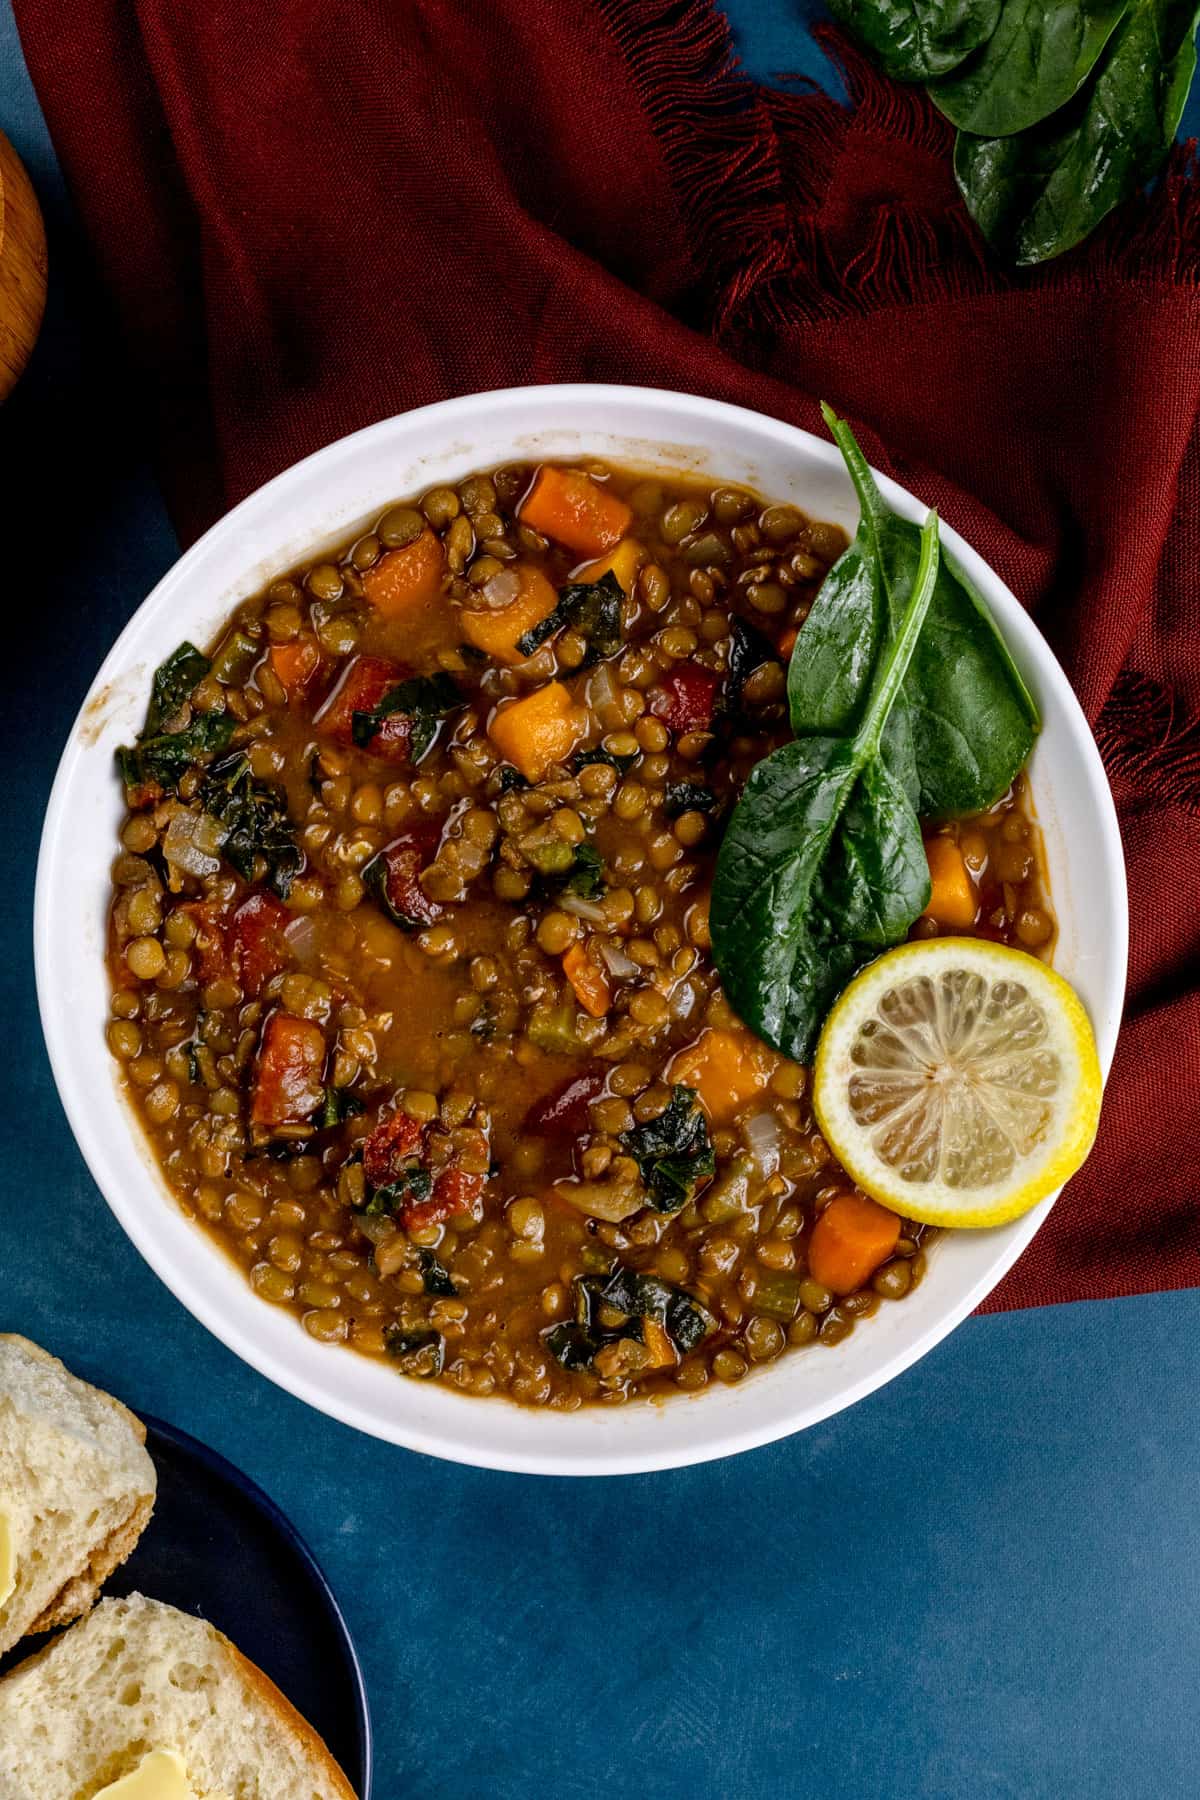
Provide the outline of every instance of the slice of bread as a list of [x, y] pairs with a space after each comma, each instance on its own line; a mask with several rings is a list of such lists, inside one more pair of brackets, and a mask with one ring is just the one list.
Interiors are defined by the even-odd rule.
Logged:
[[165, 1604], [136, 1595], [102, 1601], [88, 1617], [0, 1681], [0, 1800], [90, 1800], [109, 1784], [132, 1772], [154, 1750], [174, 1751], [182, 1758], [196, 1800], [356, 1800], [352, 1789], [322, 1741], [266, 1677], [212, 1626]]
[[155, 1466], [145, 1448], [145, 1427], [114, 1398], [72, 1375], [60, 1361], [22, 1337], [0, 1333], [0, 1506], [11, 1542], [14, 1588], [6, 1598], [0, 1590], [0, 1654], [27, 1634], [70, 1622], [92, 1606], [104, 1581], [130, 1553], [152, 1513], [156, 1488]]

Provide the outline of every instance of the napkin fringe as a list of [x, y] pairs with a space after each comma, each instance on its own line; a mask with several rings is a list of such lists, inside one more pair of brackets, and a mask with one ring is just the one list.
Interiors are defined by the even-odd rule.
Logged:
[[954, 130], [919, 88], [888, 80], [836, 27], [819, 24], [813, 34], [842, 76], [850, 104], [846, 106], [801, 76], [778, 88], [763, 88], [743, 74], [725, 19], [708, 0], [598, 0], [654, 125], [696, 249], [697, 286], [704, 282], [709, 326], [722, 341], [899, 306], [1017, 290], [1100, 287], [1114, 279], [1200, 285], [1200, 199], [1195, 142], [1174, 147], [1159, 182], [1118, 209], [1082, 247], [1036, 269], [1008, 272], [993, 258], [962, 203], [941, 191], [923, 204], [891, 195], [856, 211], [857, 240], [849, 257], [829, 214], [838, 161], [848, 133], [873, 136], [931, 156], [949, 183]]
[[1154, 797], [1200, 815], [1200, 720], [1187, 716], [1170, 687], [1144, 674], [1125, 670], [1119, 677], [1098, 719], [1096, 739], [1109, 774], [1120, 776], [1152, 789]]

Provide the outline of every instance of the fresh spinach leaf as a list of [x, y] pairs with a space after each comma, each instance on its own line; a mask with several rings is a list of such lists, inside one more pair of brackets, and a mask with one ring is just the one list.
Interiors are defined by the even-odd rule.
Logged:
[[893, 79], [906, 82], [931, 81], [952, 71], [991, 36], [1000, 15], [1002, 0], [830, 0], [830, 10]]
[[644, 1122], [619, 1135], [621, 1145], [638, 1165], [651, 1207], [661, 1213], [673, 1213], [681, 1209], [715, 1171], [715, 1161], [704, 1112], [697, 1104], [695, 1090], [676, 1084], [667, 1107], [658, 1117]]
[[757, 765], [731, 818], [718, 858], [709, 915], [714, 958], [732, 1006], [756, 1033], [795, 1061], [807, 1060], [828, 1007], [855, 967], [876, 949], [899, 941], [928, 902], [930, 886], [918, 819], [907, 784], [885, 756], [885, 732], [932, 601], [940, 561], [936, 515], [931, 515], [920, 535], [920, 556], [915, 570], [889, 569], [889, 603], [899, 611], [879, 639], [866, 698], [859, 717], [838, 736], [823, 731], [785, 745]]
[[225, 827], [221, 853], [248, 882], [256, 878], [256, 858], [265, 860], [268, 883], [281, 898], [287, 899], [293, 879], [305, 866], [305, 853], [296, 841], [284, 790], [254, 781], [249, 758], [240, 750], [210, 765], [198, 792], [202, 808]]
[[995, 30], [977, 54], [947, 78], [933, 83], [928, 91], [937, 106], [960, 129], [978, 136], [1009, 136], [1042, 122], [1067, 103], [1087, 80], [1131, 0], [1005, 0]]
[[152, 682], [151, 698], [142, 734], [143, 738], [153, 737], [179, 712], [195, 688], [211, 668], [210, 659], [185, 640], [156, 670]]
[[571, 584], [564, 589], [552, 611], [518, 640], [517, 648], [523, 656], [530, 656], [547, 640], [569, 624], [587, 641], [589, 651], [582, 667], [602, 658], [614, 655], [621, 647], [621, 607], [623, 591], [615, 576], [610, 571], [596, 582]]
[[[885, 759], [923, 817], [941, 817], [985, 809], [1006, 791], [1027, 759], [1037, 726], [1037, 711], [982, 600], [948, 560], [941, 557], [933, 598], [884, 738]], [[888, 507], [849, 427], [825, 407], [825, 418], [841, 450], [861, 503], [857, 536], [830, 571], [799, 634], [787, 677], [792, 726], [798, 736], [847, 732], [861, 710], [881, 647], [895, 625], [902, 597], [910, 588], [921, 553], [921, 530]]]
[[439, 720], [462, 704], [463, 697], [455, 682], [447, 673], [441, 672], [435, 675], [410, 677], [390, 688], [370, 711], [354, 711], [352, 718], [353, 743], [364, 748], [369, 745], [386, 718], [396, 714], [409, 715], [411, 722], [409, 757], [415, 764], [425, 755], [436, 737]]
[[711, 788], [703, 785], [684, 782], [667, 784], [664, 791], [664, 811], [667, 818], [674, 819], [689, 811], [696, 811], [707, 814], [713, 812], [718, 804], [717, 797]]
[[1094, 81], [1069, 107], [1034, 130], [1004, 137], [959, 135], [955, 156], [955, 176], [967, 207], [994, 251], [1021, 266], [1053, 259], [1085, 239], [1114, 207], [1132, 196], [1159, 170], [1176, 135], [1196, 67], [1195, 33], [1198, 13], [1193, 0], [1183, 6], [1167, 0], [1134, 0], [1109, 45]]
[[187, 771], [228, 746], [237, 722], [232, 714], [221, 711], [197, 715], [180, 731], [144, 736], [133, 747], [120, 747], [116, 753], [119, 770], [128, 790], [157, 787], [172, 793]]

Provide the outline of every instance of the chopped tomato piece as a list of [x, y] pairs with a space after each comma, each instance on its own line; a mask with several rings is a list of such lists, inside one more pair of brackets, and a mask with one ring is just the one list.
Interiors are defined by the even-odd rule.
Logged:
[[590, 1123], [589, 1107], [604, 1091], [606, 1076], [602, 1071], [572, 1077], [532, 1104], [525, 1117], [525, 1130], [532, 1135], [566, 1140], [580, 1137], [588, 1131]]
[[259, 1046], [250, 1119], [255, 1126], [270, 1128], [305, 1122], [318, 1107], [324, 1098], [323, 1074], [326, 1057], [325, 1036], [316, 1023], [277, 1010], [268, 1017]]
[[[373, 656], [361, 655], [352, 659], [332, 692], [315, 715], [314, 723], [323, 735], [347, 747], [354, 744], [353, 727], [355, 713], [371, 713], [392, 688], [412, 676], [413, 671], [406, 665]], [[407, 714], [393, 713], [385, 718], [366, 747], [370, 753], [386, 761], [399, 763], [408, 760], [412, 721]]]
[[290, 642], [272, 645], [269, 655], [271, 666], [281, 685], [289, 695], [302, 690], [320, 665], [321, 653], [315, 640], [307, 637], [298, 637]]
[[452, 1216], [473, 1210], [486, 1181], [482, 1174], [469, 1173], [456, 1167], [451, 1167], [443, 1171], [435, 1180], [429, 1200], [413, 1202], [404, 1207], [400, 1214], [402, 1224], [409, 1230], [441, 1222]]
[[421, 1149], [424, 1141], [424, 1127], [404, 1111], [397, 1111], [380, 1120], [363, 1143], [363, 1171], [373, 1186], [380, 1187], [397, 1180], [410, 1159]]
[[284, 932], [291, 916], [285, 907], [269, 893], [260, 891], [249, 895], [234, 912], [230, 928], [230, 938], [238, 966], [241, 984], [247, 995], [257, 997], [266, 983], [287, 964], [288, 954]]
[[679, 662], [665, 675], [660, 685], [649, 694], [649, 710], [677, 734], [707, 729], [713, 720], [720, 678], [714, 671], [694, 662]]
[[394, 619], [439, 597], [446, 569], [445, 554], [441, 541], [428, 527], [411, 543], [387, 552], [362, 576], [363, 589], [367, 599], [382, 616]]
[[632, 518], [632, 511], [617, 495], [584, 472], [543, 465], [518, 509], [522, 523], [585, 557], [599, 557], [622, 537]]
[[406, 929], [432, 924], [444, 915], [445, 907], [427, 895], [419, 880], [420, 873], [434, 860], [442, 830], [442, 820], [421, 820], [382, 849], [363, 871], [364, 880], [378, 895], [393, 922]]
[[178, 910], [192, 918], [196, 928], [193, 949], [196, 959], [196, 970], [200, 983], [204, 985], [225, 975], [229, 971], [230, 949], [227, 932], [228, 919], [222, 908], [210, 901], [191, 901], [183, 903]]

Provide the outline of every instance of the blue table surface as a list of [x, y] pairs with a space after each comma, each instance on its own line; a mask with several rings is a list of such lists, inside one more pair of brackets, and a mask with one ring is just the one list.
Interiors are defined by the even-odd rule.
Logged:
[[[651, 1795], [657, 1800], [767, 1800], [774, 1796], [1192, 1796], [1200, 1789], [1195, 1672], [1200, 1653], [1195, 1376], [1200, 1294], [1165, 1295], [975, 1319], [889, 1388], [811, 1432], [739, 1459], [682, 1472], [609, 1482], [541, 1481], [461, 1469], [372, 1442], [302, 1407], [225, 1352], [165, 1291], [124, 1238], [84, 1169], [56, 1098], [37, 1021], [30, 948], [31, 899], [41, 813], [59, 749], [91, 675], [118, 629], [177, 553], [120, 393], [113, 339], [22, 60], [7, 1], [0, 0], [0, 123], [28, 164], [48, 219], [52, 276], [47, 325], [30, 371], [0, 415], [8, 552], [3, 568], [10, 690], [0, 714], [0, 1013], [8, 1022], [5, 1100], [0, 1110], [0, 1326], [40, 1339], [80, 1372], [207, 1441], [261, 1482], [310, 1540], [344, 1603], [362, 1653], [377, 1730], [378, 1800]], [[820, 8], [738, 0], [731, 6], [744, 58], [754, 74], [823, 69], [802, 24]]]

